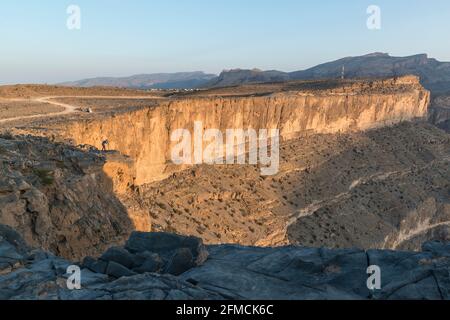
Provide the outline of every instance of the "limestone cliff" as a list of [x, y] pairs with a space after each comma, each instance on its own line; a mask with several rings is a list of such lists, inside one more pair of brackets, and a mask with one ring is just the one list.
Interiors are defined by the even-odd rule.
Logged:
[[101, 148], [101, 142], [105, 139], [109, 140], [111, 149], [119, 151], [134, 160], [135, 167], [127, 174], [131, 177], [128, 185], [139, 185], [164, 179], [173, 172], [186, 168], [170, 165], [170, 152], [174, 143], [170, 141], [170, 133], [177, 129], [185, 129], [192, 130], [194, 121], [201, 121], [205, 129], [280, 129], [281, 138], [287, 140], [305, 133], [339, 133], [361, 131], [426, 117], [430, 97], [429, 92], [421, 87], [416, 77], [404, 77], [380, 81], [343, 83], [332, 88], [317, 90], [298, 89], [294, 87], [278, 92], [255, 96], [221, 97], [191, 97], [163, 102], [160, 106], [121, 113], [112, 114], [92, 119], [67, 122], [57, 125], [49, 125], [50, 131], [77, 144], [86, 144]]
[[[359, 184], [353, 185], [354, 181], [366, 180], [383, 173], [387, 166], [383, 162], [392, 151], [390, 146], [376, 148], [373, 158], [378, 160], [367, 173], [358, 167], [368, 168], [368, 158], [362, 154], [360, 164], [353, 156], [361, 153], [350, 135], [377, 128], [426, 117], [429, 95], [414, 76], [376, 81], [345, 81], [283, 84], [277, 89], [261, 87], [250, 93], [241, 88], [234, 89], [237, 96], [223, 91], [219, 94], [209, 91], [194, 95], [169, 99], [154, 106], [85, 115], [49, 122], [40, 126], [25, 126], [21, 131], [50, 137], [58, 141], [71, 141], [77, 148], [39, 138], [23, 137], [0, 140], [0, 155], [5, 163], [0, 181], [0, 222], [16, 228], [32, 244], [66, 257], [76, 258], [97, 253], [105, 247], [123, 238], [133, 227], [142, 231], [161, 230], [201, 236], [209, 243], [231, 242], [243, 244], [276, 245], [286, 243], [289, 234], [297, 234], [294, 223], [304, 212], [329, 196], [338, 198], [346, 189], [359, 190]], [[223, 170], [211, 175], [208, 168], [199, 168], [209, 174], [204, 176], [197, 171], [173, 174], [187, 168], [170, 163], [170, 155], [173, 144], [170, 140], [171, 131], [182, 128], [192, 130], [194, 121], [201, 121], [205, 129], [279, 129], [283, 140], [281, 170], [278, 176], [265, 180], [251, 167], [233, 169], [229, 175]], [[393, 158], [391, 171], [396, 170], [410, 158], [425, 158], [421, 166], [428, 166], [434, 157], [409, 150], [418, 146], [415, 141]], [[440, 137], [433, 154], [440, 159], [445, 150], [446, 138]], [[400, 128], [388, 137], [400, 146], [404, 143]], [[308, 137], [324, 136], [325, 141], [307, 147]], [[395, 245], [405, 237], [393, 229], [394, 237], [387, 239]], [[98, 152], [105, 138], [109, 140], [109, 152]], [[317, 189], [318, 181], [306, 179], [317, 174], [319, 179], [323, 177], [323, 186]], [[361, 245], [369, 247], [375, 242], [371, 236]], [[167, 187], [145, 185], [158, 180]], [[423, 137], [440, 136], [426, 129]], [[194, 188], [189, 175], [194, 175], [199, 188]], [[330, 182], [330, 175], [346, 180]], [[313, 244], [324, 239], [303, 240]], [[286, 231], [286, 221], [292, 220], [291, 227]], [[420, 151], [428, 139], [420, 140]], [[365, 140], [365, 136], [357, 136], [356, 141]], [[360, 242], [350, 238], [350, 245]], [[343, 164], [342, 168], [335, 168], [338, 162]], [[300, 238], [290, 238], [292, 244]], [[334, 168], [325, 170], [332, 163]], [[218, 185], [214, 180], [223, 180]], [[286, 180], [292, 175], [293, 181]]]

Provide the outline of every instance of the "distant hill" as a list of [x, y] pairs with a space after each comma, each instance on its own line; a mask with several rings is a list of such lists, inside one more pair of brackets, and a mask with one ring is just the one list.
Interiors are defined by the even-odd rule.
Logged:
[[349, 57], [322, 64], [306, 70], [302, 71], [293, 72], [289, 74], [292, 80], [306, 80], [315, 79], [336, 78], [340, 77], [344, 66], [346, 78], [369, 78], [392, 77], [410, 74], [416, 75], [421, 78], [421, 83], [428, 89], [436, 93], [450, 90], [450, 62], [440, 62], [436, 59], [430, 58], [425, 54], [416, 55], [404, 57], [393, 57], [384, 53], [375, 53], [367, 55], [354, 57]]
[[289, 80], [304, 80], [335, 79], [341, 77], [343, 68], [345, 69], [345, 78], [371, 78], [392, 77], [406, 75], [410, 74], [419, 76], [423, 85], [434, 93], [446, 92], [450, 91], [450, 62], [440, 62], [436, 59], [428, 58], [427, 54], [422, 54], [405, 57], [393, 57], [385, 53], [373, 53], [367, 55], [352, 57], [348, 57], [316, 66], [309, 69], [287, 73], [279, 71], [244, 70], [240, 69], [221, 72], [220, 76], [207, 83], [208, 87], [219, 87], [234, 86], [247, 83], [270, 82], [279, 82]]
[[410, 74], [420, 76], [422, 85], [436, 94], [450, 92], [450, 62], [441, 62], [424, 54], [402, 57], [394, 57], [384, 53], [373, 53], [367, 55], [343, 58], [338, 60], [322, 64], [305, 70], [292, 72], [285, 72], [273, 70], [267, 71], [256, 69], [249, 70], [241, 69], [225, 70], [218, 76], [201, 72], [145, 74], [121, 78], [96, 78], [64, 83], [61, 85], [78, 87], [111, 86], [124, 88], [145, 89], [157, 88], [162, 89], [186, 89], [206, 87], [212, 88], [234, 86], [251, 83], [281, 82], [291, 80], [311, 80], [340, 78], [344, 66], [346, 78], [369, 78], [392, 77]]
[[289, 74], [284, 72], [278, 71], [262, 71], [258, 69], [247, 70], [239, 69], [232, 69], [234, 70], [223, 71], [218, 77], [213, 79], [206, 84], [206, 87], [223, 87], [232, 86], [250, 83], [280, 82], [290, 80]]
[[211, 80], [218, 76], [211, 74], [207, 74], [203, 72], [182, 72], [178, 73], [168, 73], [146, 74], [136, 75], [128, 77], [107, 77], [87, 79], [77, 81], [61, 83], [58, 85], [78, 87], [86, 87], [103, 86], [124, 88], [143, 89], [190, 89], [204, 86]]

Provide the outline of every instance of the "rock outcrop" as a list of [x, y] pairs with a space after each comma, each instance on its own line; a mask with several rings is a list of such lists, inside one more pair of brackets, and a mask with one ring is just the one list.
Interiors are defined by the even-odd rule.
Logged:
[[[65, 273], [73, 263], [40, 250], [30, 250], [17, 233], [8, 227], [0, 226], [0, 299], [29, 300], [90, 300], [94, 299], [111, 300], [164, 300], [279, 299], [299, 300], [308, 299], [446, 299], [450, 299], [450, 245], [434, 242], [425, 244], [421, 253], [372, 250], [366, 251], [355, 249], [337, 250], [296, 247], [272, 248], [254, 248], [226, 245], [203, 248], [200, 240], [165, 234], [134, 234], [127, 245], [134, 254], [124, 248], [107, 251], [103, 257], [108, 263], [106, 270], [91, 267], [80, 269], [81, 290], [69, 290], [67, 285], [70, 275]], [[172, 275], [168, 270], [149, 272], [137, 269], [130, 271], [125, 265], [130, 266], [146, 249], [147, 262], [152, 260], [152, 255], [172, 255], [172, 263], [180, 253], [194, 256], [200, 252], [209, 251], [209, 257], [205, 262], [203, 258], [196, 264], [180, 263], [185, 269]], [[381, 290], [369, 290], [367, 284], [368, 277], [367, 268], [374, 265], [381, 268]]]
[[192, 268], [200, 265], [204, 263], [208, 257], [208, 253], [201, 240], [193, 237], [186, 237], [165, 233], [143, 233], [135, 232], [131, 236], [124, 247], [112, 247], [101, 256], [98, 260], [88, 257], [84, 259], [83, 266], [95, 272], [105, 273], [113, 277], [129, 276], [137, 273], [158, 272], [175, 275], [179, 275]]
[[30, 245], [47, 250], [66, 258], [77, 259], [90, 254], [95, 255], [105, 250], [109, 245], [123, 241], [129, 236], [133, 226], [126, 209], [114, 194], [112, 181], [104, 172], [105, 158], [97, 152], [92, 152], [52, 142], [43, 138], [24, 136], [14, 136], [2, 135], [0, 139], [0, 222], [17, 230]]

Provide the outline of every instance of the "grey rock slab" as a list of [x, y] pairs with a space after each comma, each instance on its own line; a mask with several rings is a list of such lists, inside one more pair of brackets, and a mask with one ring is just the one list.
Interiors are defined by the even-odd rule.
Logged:
[[1, 259], [18, 260], [23, 260], [24, 256], [18, 253], [17, 249], [11, 244], [9, 242], [3, 241], [2, 242], [0, 238], [0, 262], [1, 260]]
[[192, 254], [190, 249], [186, 248], [181, 248], [176, 251], [170, 260], [164, 272], [177, 276], [187, 271], [195, 266], [194, 258]]
[[138, 267], [132, 270], [138, 273], [152, 273], [159, 272], [163, 266], [164, 264], [163, 260], [160, 258], [158, 254], [154, 254], [148, 253], [144, 255], [139, 256], [143, 259], [145, 259], [143, 263]]
[[[37, 300], [93, 300], [114, 299], [119, 300], [178, 299], [234, 299], [267, 300], [288, 299], [293, 300], [316, 299], [336, 300], [347, 299], [450, 299], [450, 246], [436, 242], [424, 244], [424, 252], [408, 252], [381, 250], [364, 251], [355, 249], [338, 250], [296, 247], [260, 248], [229, 245], [204, 247], [199, 239], [161, 234], [154, 235], [148, 234], [135, 236], [130, 243], [130, 252], [122, 248], [114, 249], [105, 254], [109, 261], [85, 258], [81, 271], [81, 290], [68, 290], [66, 282], [70, 275], [65, 274], [70, 262], [40, 250], [30, 251], [18, 235], [10, 229], [0, 227], [0, 258], [0, 265], [3, 270], [0, 274], [0, 299]], [[369, 265], [377, 265], [381, 268], [382, 290], [369, 292], [366, 285], [368, 276], [366, 272]], [[195, 254], [207, 249], [210, 254], [208, 259], [199, 267]], [[164, 263], [165, 270], [178, 275], [149, 273], [155, 269], [161, 269]], [[121, 261], [128, 265], [140, 265], [132, 270], [112, 260]], [[146, 273], [136, 274], [137, 271]]]
[[176, 280], [170, 280], [166, 283], [163, 276], [155, 274], [144, 274], [131, 277], [124, 277], [108, 283], [101, 287], [110, 292], [115, 293], [123, 291], [135, 290], [136, 291], [142, 291], [156, 289], [165, 290], [169, 290], [171, 286], [176, 286]]
[[410, 299], [419, 300], [438, 300], [442, 299], [440, 291], [433, 276], [430, 274], [429, 276], [415, 282], [412, 282], [400, 287], [397, 289], [391, 292], [383, 298], [393, 300], [412, 300]]
[[439, 291], [442, 297], [442, 299], [449, 300], [450, 300], [450, 267], [445, 267], [447, 268], [442, 268], [435, 270], [432, 271], [433, 276], [436, 281]]
[[109, 292], [100, 290], [83, 289], [81, 290], [66, 290], [62, 289], [58, 292], [59, 296], [59, 299], [64, 301], [73, 300], [85, 301], [92, 300], [112, 300], [112, 296]]
[[358, 250], [329, 250], [300, 248], [296, 247], [274, 248], [248, 248], [237, 246], [216, 247], [209, 249], [210, 257], [204, 265], [187, 272], [180, 277], [193, 282], [200, 287], [207, 288], [227, 297], [238, 297], [242, 299], [338, 299], [342, 297], [357, 299], [365, 299], [370, 295], [366, 285], [367, 277], [367, 257], [364, 251]]
[[427, 252], [429, 252], [436, 256], [441, 257], [449, 257], [450, 259], [450, 243], [444, 243], [433, 241], [432, 242], [428, 242], [423, 245], [422, 247], [422, 251]]
[[[370, 265], [375, 265], [381, 268], [381, 291], [373, 291], [373, 297], [377, 299], [385, 299], [391, 297], [398, 299], [403, 295], [406, 300], [410, 297], [409, 293], [402, 288], [410, 287], [412, 291], [419, 287], [416, 283], [421, 283], [426, 279], [432, 277], [432, 271], [435, 267], [436, 260], [431, 252], [404, 252], [385, 250], [371, 250], [367, 252]], [[425, 282], [434, 286], [433, 290], [429, 292], [433, 296], [438, 288], [437, 282]], [[417, 297], [421, 298], [427, 292], [423, 292]], [[427, 287], [429, 291], [431, 288]]]
[[188, 248], [191, 252], [197, 265], [202, 264], [207, 259], [208, 253], [201, 239], [193, 237], [189, 237], [166, 233], [151, 233], [133, 232], [126, 244], [125, 248], [132, 253], [135, 253], [148, 251], [160, 254], [160, 255], [171, 254], [173, 251], [184, 248]]
[[99, 258], [104, 261], [112, 261], [122, 265], [129, 269], [130, 269], [138, 265], [138, 263], [136, 263], [137, 257], [136, 257], [125, 249], [123, 248], [117, 247], [113, 247], [109, 249]]
[[115, 278], [128, 277], [135, 275], [136, 273], [134, 272], [122, 265], [113, 261], [109, 261], [106, 270], [106, 274], [115, 277]]
[[91, 257], [86, 257], [83, 261], [83, 267], [87, 268], [92, 271], [96, 273], [106, 273], [107, 265], [108, 267], [108, 262], [101, 260], [97, 260]]

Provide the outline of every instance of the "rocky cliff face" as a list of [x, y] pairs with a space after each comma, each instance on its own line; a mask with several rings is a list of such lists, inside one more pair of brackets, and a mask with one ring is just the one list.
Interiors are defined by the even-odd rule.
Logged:
[[140, 186], [139, 191], [131, 194], [134, 200], [147, 208], [151, 216], [152, 230], [173, 232], [201, 237], [207, 244], [226, 243], [236, 243], [244, 245], [273, 246], [292, 244], [307, 246], [334, 248], [353, 247], [419, 250], [423, 242], [430, 240], [450, 241], [450, 227], [449, 183], [450, 179], [450, 135], [425, 122], [415, 123], [406, 122], [395, 126], [362, 132], [304, 136], [284, 142], [280, 147], [280, 172], [274, 176], [262, 177], [257, 167], [245, 165], [237, 166], [197, 166], [156, 183]]
[[90, 254], [95, 255], [114, 243], [123, 241], [131, 232], [132, 224], [125, 208], [114, 194], [112, 180], [104, 173], [105, 159], [99, 153], [91, 152], [55, 143], [43, 138], [20, 136], [5, 136], [0, 136], [0, 222], [17, 230], [30, 245], [44, 249], [63, 257], [78, 259]]
[[135, 179], [128, 183], [138, 185], [161, 180], [174, 172], [186, 168], [170, 166], [171, 150], [175, 143], [170, 141], [170, 134], [177, 129], [187, 129], [192, 131], [195, 120], [202, 122], [204, 129], [219, 129], [223, 131], [227, 129], [279, 129], [283, 141], [305, 133], [317, 134], [355, 132], [391, 125], [401, 122], [426, 117], [430, 93], [421, 87], [416, 76], [389, 80], [346, 84], [342, 87], [319, 90], [290, 90], [286, 92], [277, 92], [263, 96], [187, 98], [167, 102], [158, 107], [105, 116], [97, 119], [76, 121], [50, 126], [50, 131], [77, 144], [86, 144], [101, 148], [101, 142], [105, 139], [109, 139], [109, 148], [116, 150], [132, 158], [135, 163], [134, 172], [130, 173]]
[[[445, 169], [448, 139], [427, 128], [420, 128], [421, 136], [417, 139], [404, 139], [403, 135], [414, 135], [415, 129], [400, 127], [388, 134], [376, 130], [366, 136], [365, 131], [426, 117], [429, 93], [421, 87], [415, 76], [371, 82], [359, 81], [308, 83], [290, 83], [277, 90], [260, 95], [216, 96], [207, 91], [201, 96], [172, 99], [157, 106], [96, 115], [79, 119], [48, 123], [40, 128], [26, 127], [21, 130], [57, 140], [70, 140], [77, 148], [39, 138], [23, 137], [2, 140], [4, 167], [0, 222], [12, 226], [21, 232], [30, 243], [65, 257], [77, 258], [90, 254], [98, 254], [102, 248], [122, 239], [133, 228], [144, 231], [154, 230], [171, 231], [204, 237], [209, 244], [226, 242], [253, 245], [280, 245], [288, 243], [324, 246], [399, 247], [410, 240], [415, 243], [406, 248], [417, 249], [423, 239], [437, 238], [424, 233], [431, 232], [440, 239], [447, 239], [448, 207], [441, 199], [447, 190]], [[203, 166], [175, 174], [188, 167], [170, 164], [170, 153], [174, 143], [170, 141], [170, 133], [181, 128], [192, 130], [194, 121], [201, 121], [204, 129], [278, 128], [282, 137], [281, 170], [277, 176], [263, 179], [256, 168], [247, 166], [222, 168]], [[416, 168], [422, 184], [433, 178], [439, 188], [420, 192], [402, 187], [402, 192], [415, 192], [419, 197], [405, 203], [393, 224], [387, 214], [375, 220], [383, 226], [376, 239], [363, 230], [364, 223], [349, 223], [359, 229], [348, 234], [348, 230], [336, 230], [340, 220], [339, 213], [331, 214], [338, 203], [341, 212], [348, 212], [352, 220], [365, 212], [354, 208], [367, 208], [373, 204], [361, 199], [361, 193], [372, 199], [380, 210], [390, 210], [378, 203], [385, 187], [374, 190], [364, 187], [370, 183], [388, 180], [397, 173], [403, 178], [413, 171], [402, 185], [417, 184]], [[109, 139], [111, 152], [98, 152], [104, 139]], [[427, 220], [414, 218], [414, 210], [426, 213]], [[423, 210], [428, 202], [436, 204], [436, 210]], [[431, 139], [436, 143], [428, 150], [426, 143]], [[409, 235], [411, 227], [418, 232]], [[393, 200], [389, 207], [399, 204]], [[384, 145], [390, 138], [393, 144]]]
[[429, 111], [429, 121], [444, 130], [450, 133], [450, 94], [444, 94], [433, 99]]

